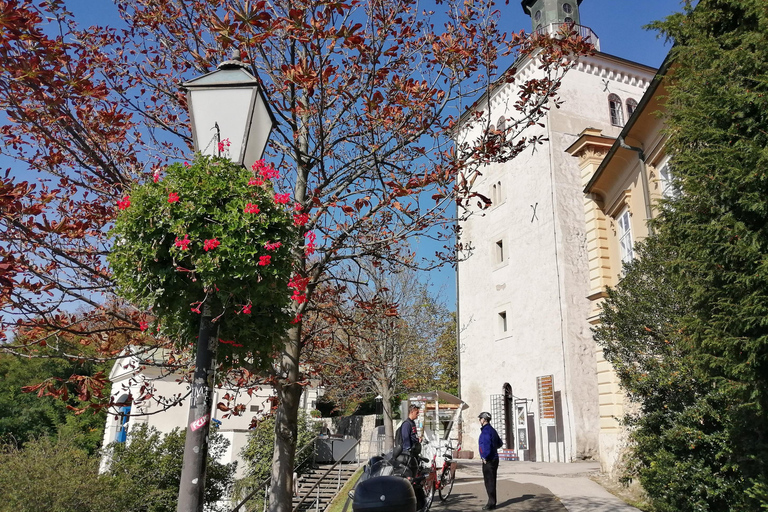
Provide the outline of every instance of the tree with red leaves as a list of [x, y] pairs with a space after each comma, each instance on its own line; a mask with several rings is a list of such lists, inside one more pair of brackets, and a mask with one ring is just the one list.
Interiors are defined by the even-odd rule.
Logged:
[[383, 406], [385, 440], [384, 451], [391, 449], [394, 441], [392, 403], [400, 393], [431, 391], [438, 370], [437, 351], [437, 339], [450, 316], [445, 306], [430, 294], [428, 285], [419, 282], [413, 270], [389, 275], [374, 271], [368, 273], [368, 284], [356, 286], [356, 297], [338, 303], [334, 311], [329, 307], [324, 310], [325, 319], [330, 325], [327, 343], [315, 347], [306, 357], [318, 367], [327, 390], [324, 397], [337, 404], [345, 404], [353, 409], [363, 401], [379, 395]]
[[[270, 382], [279, 396], [270, 511], [289, 509], [299, 396], [309, 376], [301, 365], [303, 353], [314, 341], [315, 328], [304, 323], [334, 294], [354, 293], [356, 268], [361, 257], [376, 260], [382, 270], [433, 265], [415, 258], [405, 243], [414, 236], [436, 239], [447, 248], [438, 258], [453, 255], [451, 243], [456, 218], [470, 201], [489, 202], [470, 188], [485, 163], [513, 158], [536, 140], [520, 136], [527, 125], [537, 122], [554, 99], [562, 74], [591, 46], [572, 33], [557, 39], [504, 33], [497, 25], [499, 14], [493, 3], [436, 2], [428, 6], [412, 1], [279, 1], [143, 0], [117, 0], [125, 28], [79, 27], [61, 0], [35, 4], [28, 0], [0, 0], [0, 102], [10, 120], [0, 130], [3, 154], [17, 160], [2, 180], [0, 219], [5, 235], [0, 245], [2, 333], [13, 327], [26, 333], [2, 346], [6, 351], [31, 353], [42, 343], [55, 346], [60, 333], [73, 333], [80, 343], [98, 346], [102, 357], [115, 357], [127, 337], [144, 344], [163, 342], [141, 334], [141, 311], [114, 305], [112, 274], [104, 260], [110, 246], [106, 234], [128, 184], [148, 179], [168, 161], [188, 158], [191, 141], [181, 81], [211, 70], [230, 48], [237, 47], [262, 81], [279, 122], [268, 151], [281, 177], [274, 186], [292, 204], [302, 243], [294, 249], [294, 275], [290, 285], [294, 322], [273, 365]], [[464, 101], [490, 89], [496, 81], [514, 82], [515, 73], [499, 73], [495, 62], [504, 56], [534, 55], [542, 65], [541, 76], [520, 84], [519, 122], [508, 123], [503, 132], [492, 127], [486, 114], [472, 117], [481, 135], [455, 149], [452, 142], [453, 127]], [[60, 354], [78, 357], [77, 346], [60, 344]]]

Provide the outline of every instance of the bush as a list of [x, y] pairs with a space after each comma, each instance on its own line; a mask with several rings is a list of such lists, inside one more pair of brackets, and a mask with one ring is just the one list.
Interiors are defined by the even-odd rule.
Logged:
[[0, 512], [74, 512], [129, 511], [124, 506], [120, 495], [121, 490], [116, 480], [112, 477], [98, 474], [99, 458], [78, 447], [73, 439], [64, 437], [41, 437], [27, 441], [23, 448], [10, 444], [0, 445], [0, 488], [2, 492]]
[[[168, 434], [164, 435], [154, 428], [141, 425], [130, 431], [128, 443], [113, 443], [108, 448], [111, 458], [108, 473], [117, 480], [119, 486], [125, 490], [124, 498], [129, 510], [152, 512], [176, 512], [186, 432], [175, 429]], [[222, 464], [214, 460], [227, 449], [229, 442], [220, 435], [213, 432], [209, 446], [209, 457], [207, 462], [205, 496], [206, 510], [219, 510], [217, 503], [228, 497], [234, 481], [234, 474], [236, 463]]]

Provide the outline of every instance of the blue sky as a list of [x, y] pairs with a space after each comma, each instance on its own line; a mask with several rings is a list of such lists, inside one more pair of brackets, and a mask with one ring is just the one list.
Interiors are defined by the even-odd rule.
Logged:
[[[657, 67], [661, 64], [669, 49], [669, 45], [654, 32], [643, 29], [644, 25], [664, 17], [682, 8], [680, 0], [645, 0], [641, 2], [626, 0], [583, 0], [580, 6], [581, 24], [591, 28], [599, 37], [602, 51], [620, 57], [653, 67]], [[115, 25], [117, 20], [117, 12], [111, 0], [71, 0], [66, 3], [80, 22], [86, 25], [97, 24], [106, 24]], [[499, 9], [501, 13], [502, 23], [511, 33], [522, 30], [531, 31], [531, 18], [524, 13], [519, 0], [510, 0], [508, 4], [500, 3]], [[455, 274], [451, 267], [429, 273], [429, 278], [436, 293], [451, 310], [455, 305]], [[427, 251], [434, 253], [434, 244]]]

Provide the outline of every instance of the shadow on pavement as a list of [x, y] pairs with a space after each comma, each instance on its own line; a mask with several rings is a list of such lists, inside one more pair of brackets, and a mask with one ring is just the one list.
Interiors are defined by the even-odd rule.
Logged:
[[[566, 508], [561, 504], [558, 498], [553, 495], [545, 488], [534, 484], [513, 482], [508, 480], [498, 480], [497, 485], [497, 509], [512, 512], [566, 512]], [[449, 498], [443, 503], [436, 497], [430, 510], [436, 512], [465, 512], [475, 510], [479, 511], [486, 502], [487, 497], [482, 479], [469, 478], [465, 479], [457, 479], [453, 492]]]

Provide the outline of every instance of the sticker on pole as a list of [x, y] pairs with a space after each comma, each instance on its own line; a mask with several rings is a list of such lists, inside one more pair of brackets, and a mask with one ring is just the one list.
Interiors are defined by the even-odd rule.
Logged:
[[195, 431], [199, 429], [208, 423], [210, 416], [211, 415], [207, 414], [192, 422], [190, 425], [191, 431]]

